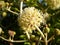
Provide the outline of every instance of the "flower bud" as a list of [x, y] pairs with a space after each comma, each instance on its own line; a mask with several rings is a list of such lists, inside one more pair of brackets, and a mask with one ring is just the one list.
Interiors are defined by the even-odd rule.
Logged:
[[26, 38], [26, 35], [20, 35], [21, 40], [22, 39]]
[[32, 42], [32, 45], [36, 45], [36, 43], [34, 42]]
[[50, 28], [48, 27], [46, 27], [46, 32], [49, 33], [50, 32]]
[[10, 3], [6, 2], [6, 5], [9, 6], [9, 4]]
[[31, 38], [34, 39], [35, 37], [35, 35], [31, 35]]
[[8, 30], [8, 34], [12, 37], [15, 37], [13, 36], [17, 33], [14, 31]]
[[5, 12], [3, 12], [2, 15], [4, 17], [6, 17], [7, 13]]
[[14, 3], [10, 3], [11, 7], [13, 4]]
[[30, 42], [25, 42], [24, 45], [31, 45]]
[[60, 35], [60, 30], [58, 29], [56, 29], [56, 35]]
[[46, 25], [45, 29], [44, 27], [44, 32], [47, 33], [51, 32], [50, 31], [50, 28]]
[[39, 40], [39, 37], [37, 35], [34, 40], [37, 41]]

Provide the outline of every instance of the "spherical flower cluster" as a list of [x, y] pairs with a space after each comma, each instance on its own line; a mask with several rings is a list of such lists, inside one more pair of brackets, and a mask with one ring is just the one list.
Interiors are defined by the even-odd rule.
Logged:
[[51, 9], [55, 9], [53, 10], [60, 8], [60, 0], [45, 0]]
[[36, 29], [35, 26], [35, 25], [39, 27], [41, 23], [43, 20], [42, 13], [39, 13], [41, 12], [37, 9], [33, 7], [27, 7], [29, 8], [25, 8], [23, 11], [22, 15], [19, 17], [18, 16], [18, 21], [21, 28], [26, 31], [31, 32], [33, 32], [31, 31]]

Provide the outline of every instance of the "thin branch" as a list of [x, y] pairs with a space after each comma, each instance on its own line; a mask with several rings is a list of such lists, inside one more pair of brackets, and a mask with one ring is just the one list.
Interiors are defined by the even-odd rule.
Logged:
[[48, 45], [47, 39], [48, 35], [49, 34], [45, 33], [46, 38], [45, 43], [45, 45]]
[[38, 44], [37, 45], [41, 44], [39, 43], [41, 42], [45, 42], [42, 40], [42, 36], [41, 36], [38, 41]]
[[45, 37], [42, 31], [35, 25], [35, 26], [40, 33], [44, 40], [45, 40]]
[[54, 35], [52, 36], [48, 39], [48, 43], [49, 42], [54, 38]]
[[0, 36], [0, 38], [6, 41], [14, 43], [12, 42], [26, 42], [28, 40], [13, 40], [5, 39], [4, 37]]
[[20, 14], [13, 11], [9, 9], [12, 7], [10, 7], [6, 9], [8, 11], [14, 14], [18, 15]]

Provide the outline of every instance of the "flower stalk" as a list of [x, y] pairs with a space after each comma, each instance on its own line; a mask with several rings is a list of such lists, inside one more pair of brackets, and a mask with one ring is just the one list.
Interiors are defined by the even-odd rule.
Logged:
[[23, 6], [23, 0], [21, 0], [20, 5], [20, 16], [22, 14]]
[[6, 9], [8, 11], [14, 14], [18, 15], [20, 14], [13, 11], [9, 9], [12, 7], [10, 7]]
[[30, 39], [30, 36], [27, 30], [26, 32], [27, 38]]
[[45, 37], [42, 31], [35, 25], [36, 28], [40, 33], [44, 40], [45, 40]]
[[14, 41], [7, 39], [3, 38], [5, 37], [0, 36], [1, 39], [12, 43], [17, 42], [18, 43], [19, 41], [19, 43], [28, 41], [26, 40], [12, 40]]
[[47, 35], [49, 34], [45, 33], [46, 38], [45, 39], [45, 45], [48, 45], [47, 37], [49, 37]]

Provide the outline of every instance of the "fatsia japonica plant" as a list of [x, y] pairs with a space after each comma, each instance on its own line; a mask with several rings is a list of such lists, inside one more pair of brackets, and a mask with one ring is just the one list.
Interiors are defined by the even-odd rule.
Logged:
[[60, 0], [0, 0], [0, 45], [60, 45], [60, 15], [59, 17], [60, 13]]

